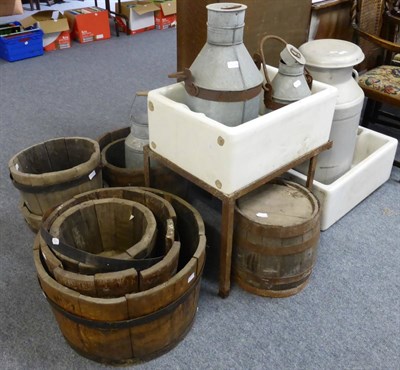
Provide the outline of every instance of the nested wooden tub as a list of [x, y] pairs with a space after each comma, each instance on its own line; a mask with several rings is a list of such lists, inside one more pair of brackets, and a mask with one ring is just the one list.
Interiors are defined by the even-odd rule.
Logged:
[[[90, 198], [104, 201], [129, 198], [137, 200], [141, 199], [165, 216], [158, 216], [157, 223], [163, 225], [158, 234], [163, 235], [156, 240], [162, 246], [156, 246], [154, 250], [165, 250], [165, 255], [149, 269], [161, 264], [168, 266], [175, 264], [174, 268], [168, 270], [169, 275], [160, 282], [153, 283], [154, 271], [147, 272], [148, 268], [132, 268], [127, 270], [135, 270], [139, 282], [132, 292], [122, 290], [120, 295], [98, 297], [90, 295], [87, 291], [76, 289], [76, 286], [65, 286], [58, 275], [62, 271], [70, 273], [58, 256], [50, 247], [48, 238], [42, 238], [42, 234], [37, 235], [34, 245], [34, 258], [40, 284], [51, 306], [62, 333], [69, 344], [81, 354], [97, 361], [115, 364], [129, 363], [139, 360], [146, 360], [160, 355], [176, 345], [188, 332], [193, 322], [197, 307], [202, 272], [205, 260], [205, 244], [204, 225], [198, 212], [186, 202], [174, 195], [149, 189], [125, 188], [108, 188], [82, 194], [70, 201], [72, 205], [66, 210], [73, 209], [78, 201], [88, 202]], [[126, 278], [126, 270], [97, 273], [86, 275], [96, 283], [96, 276], [106, 279], [106, 274], [120, 274]], [[64, 213], [61, 205], [49, 215], [53, 224]], [[144, 280], [149, 279], [150, 285], [140, 288], [140, 276], [143, 272]], [[166, 206], [156, 200], [165, 200], [173, 210], [171, 214]], [[178, 259], [174, 258], [176, 245], [180, 249]], [[176, 235], [171, 237], [170, 228], [176, 228]], [[51, 228], [46, 219], [42, 226]], [[175, 217], [171, 226], [169, 215]], [[84, 275], [74, 271], [75, 276]]]
[[100, 163], [100, 149], [97, 142], [88, 138], [76, 137], [64, 137], [46, 141], [22, 150], [11, 158], [8, 164], [11, 178], [15, 187], [20, 191], [23, 204], [21, 210], [30, 227], [36, 229], [39, 220], [46, 211], [69, 199], [77, 194], [102, 187], [102, 179]]
[[[134, 169], [130, 168], [126, 168], [125, 161], [125, 138], [130, 134], [130, 127], [125, 127], [120, 129], [106, 133], [97, 139], [99, 143], [101, 152], [101, 158], [103, 169], [103, 176], [104, 180], [110, 187], [129, 186], [144, 186], [144, 169], [140, 168]], [[156, 162], [152, 163], [151, 179], [151, 183], [153, 187], [182, 196], [186, 194], [188, 184], [187, 181], [167, 168], [158, 166]]]
[[234, 242], [233, 273], [235, 281], [245, 290], [258, 295], [270, 297], [286, 297], [298, 293], [306, 286], [316, 260], [320, 233], [320, 207], [317, 198], [306, 188], [295, 183], [283, 180], [278, 180], [264, 186], [242, 198], [237, 202], [235, 219]]

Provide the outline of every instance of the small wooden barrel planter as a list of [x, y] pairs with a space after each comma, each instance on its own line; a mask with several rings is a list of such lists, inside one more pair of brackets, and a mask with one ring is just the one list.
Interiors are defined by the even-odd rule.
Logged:
[[[125, 138], [130, 134], [130, 127], [125, 127], [114, 131], [106, 133], [97, 139], [99, 143], [101, 152], [101, 158], [103, 169], [103, 177], [108, 186], [112, 187], [131, 186], [144, 186], [144, 168], [134, 169], [125, 167]], [[177, 195], [184, 196], [187, 190], [187, 184], [186, 180], [164, 167], [158, 167], [153, 170], [151, 174], [152, 175], [151, 182], [153, 187], [172, 192]]]
[[[151, 284], [140, 291], [126, 292], [120, 289], [121, 295], [95, 297], [62, 284], [57, 276], [60, 270], [68, 271], [52, 250], [44, 249], [49, 243], [39, 233], [34, 244], [34, 258], [40, 285], [48, 300], [63, 335], [72, 348], [83, 355], [96, 361], [114, 364], [124, 364], [153, 358], [167, 351], [179, 343], [189, 330], [196, 314], [201, 278], [205, 260], [205, 244], [204, 225], [200, 216], [194, 208], [176, 196], [158, 191], [154, 194], [150, 189], [124, 188], [108, 188], [90, 192], [77, 196], [82, 202], [88, 202], [90, 198], [100, 200], [123, 199], [128, 194], [136, 201], [141, 198], [155, 209], [163, 209], [164, 217], [169, 213], [167, 208], [162, 208], [161, 204], [168, 203], [176, 217], [173, 223], [180, 241], [170, 239], [171, 222], [164, 222], [164, 228], [167, 232], [162, 239], [166, 253], [165, 257], [149, 269], [154, 267], [161, 262], [167, 264], [168, 258], [175, 259], [175, 271], [163, 283]], [[59, 206], [49, 215], [55, 222], [63, 213], [63, 206]], [[125, 278], [126, 270], [91, 275], [96, 283], [96, 275], [120, 274]], [[173, 249], [180, 245], [179, 258], [173, 257]], [[148, 269], [136, 270], [137, 277]], [[43, 227], [50, 226], [45, 219]], [[151, 279], [153, 272], [146, 275]], [[78, 201], [75, 197], [70, 203]], [[157, 203], [161, 198], [164, 203]], [[67, 209], [75, 208], [75, 204]]]
[[320, 233], [320, 208], [317, 198], [306, 188], [293, 182], [278, 180], [268, 184], [240, 199], [237, 203], [236, 209], [234, 239], [233, 273], [235, 281], [245, 290], [258, 295], [270, 297], [286, 297], [296, 294], [306, 286], [316, 260]]
[[36, 229], [39, 218], [48, 210], [69, 199], [77, 194], [102, 187], [102, 179], [100, 163], [100, 149], [98, 143], [92, 139], [77, 137], [66, 137], [49, 140], [30, 147], [18, 153], [11, 158], [8, 164], [11, 178], [15, 187], [20, 191], [22, 200], [24, 205], [22, 210], [26, 220], [31, 228]]

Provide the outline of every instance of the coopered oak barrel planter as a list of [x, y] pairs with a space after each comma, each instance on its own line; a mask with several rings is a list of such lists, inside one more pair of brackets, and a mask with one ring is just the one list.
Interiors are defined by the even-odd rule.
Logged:
[[[97, 361], [112, 364], [125, 364], [153, 358], [169, 350], [179, 343], [191, 328], [196, 313], [200, 287], [200, 281], [205, 261], [205, 248], [206, 242], [203, 222], [200, 215], [191, 205], [174, 195], [151, 189], [123, 188], [108, 188], [81, 194], [69, 202], [81, 200], [87, 202], [89, 198], [100, 200], [124, 199], [127, 195], [136, 200], [141, 197], [156, 208], [154, 199], [163, 199], [173, 208], [175, 216], [176, 234], [171, 240], [170, 233], [161, 232], [164, 236], [161, 248], [167, 250], [164, 260], [179, 243], [180, 249], [176, 272], [162, 283], [152, 286], [145, 290], [126, 293], [112, 297], [93, 297], [66, 286], [59, 282], [55, 276], [60, 271], [66, 268], [53, 251], [53, 241], [39, 233], [34, 242], [34, 259], [40, 285], [51, 307], [60, 329], [69, 345], [82, 355]], [[54, 223], [63, 213], [62, 204], [49, 215]], [[47, 224], [45, 219], [42, 228], [52, 226]], [[169, 222], [164, 224], [164, 229], [168, 231]], [[138, 275], [147, 269], [137, 269]], [[50, 248], [44, 252], [45, 245]], [[118, 272], [112, 271], [105, 274]], [[74, 208], [76, 204], [68, 208]]]
[[[101, 152], [101, 158], [103, 169], [103, 178], [107, 185], [111, 187], [130, 186], [144, 186], [144, 168], [126, 168], [125, 161], [125, 140], [130, 132], [130, 127], [125, 127], [120, 129], [106, 133], [97, 139], [99, 143]], [[187, 191], [187, 181], [167, 168], [158, 166], [156, 162], [152, 163], [151, 182], [153, 188], [158, 188], [165, 191], [171, 192], [179, 196], [184, 197]]]
[[49, 140], [32, 146], [21, 151], [12, 157], [8, 164], [11, 178], [15, 187], [19, 190], [24, 204], [23, 213], [30, 227], [36, 229], [39, 218], [48, 210], [69, 199], [77, 194], [102, 187], [102, 179], [100, 163], [100, 149], [97, 142], [88, 138], [78, 137], [64, 137]]
[[316, 260], [320, 234], [320, 208], [317, 198], [306, 188], [295, 183], [283, 180], [277, 180], [262, 187], [238, 200], [236, 207], [234, 239], [233, 273], [235, 281], [245, 290], [258, 295], [270, 297], [286, 297], [298, 293], [306, 286]]

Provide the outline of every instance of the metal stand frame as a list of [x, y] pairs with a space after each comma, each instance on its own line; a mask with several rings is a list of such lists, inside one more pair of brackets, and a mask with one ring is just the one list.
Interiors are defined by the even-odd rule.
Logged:
[[219, 282], [219, 294], [222, 298], [226, 298], [229, 294], [230, 290], [230, 284], [233, 236], [235, 204], [236, 200], [288, 171], [290, 169], [297, 166], [306, 160], [310, 161], [307, 177], [306, 187], [310, 190], [312, 189], [318, 154], [332, 147], [332, 141], [329, 141], [324, 144], [294, 160], [240, 189], [230, 194], [226, 194], [212, 187], [200, 179], [179, 167], [175, 164], [152, 150], [148, 145], [144, 147], [144, 168], [145, 186], [150, 187], [150, 160], [151, 158], [208, 192], [222, 201], [221, 245], [220, 251]]

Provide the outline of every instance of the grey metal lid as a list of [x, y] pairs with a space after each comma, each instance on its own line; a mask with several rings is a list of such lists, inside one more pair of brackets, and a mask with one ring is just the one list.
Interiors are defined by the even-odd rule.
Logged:
[[306, 65], [311, 67], [328, 68], [340, 68], [354, 66], [358, 64], [364, 60], [364, 55], [360, 47], [353, 43], [347, 41], [335, 39], [321, 39], [310, 41], [300, 46], [299, 50], [304, 56], [306, 60]]
[[247, 6], [242, 4], [227, 2], [223, 3], [216, 3], [207, 5], [206, 7], [208, 10], [222, 12], [230, 12], [241, 11], [247, 9]]

